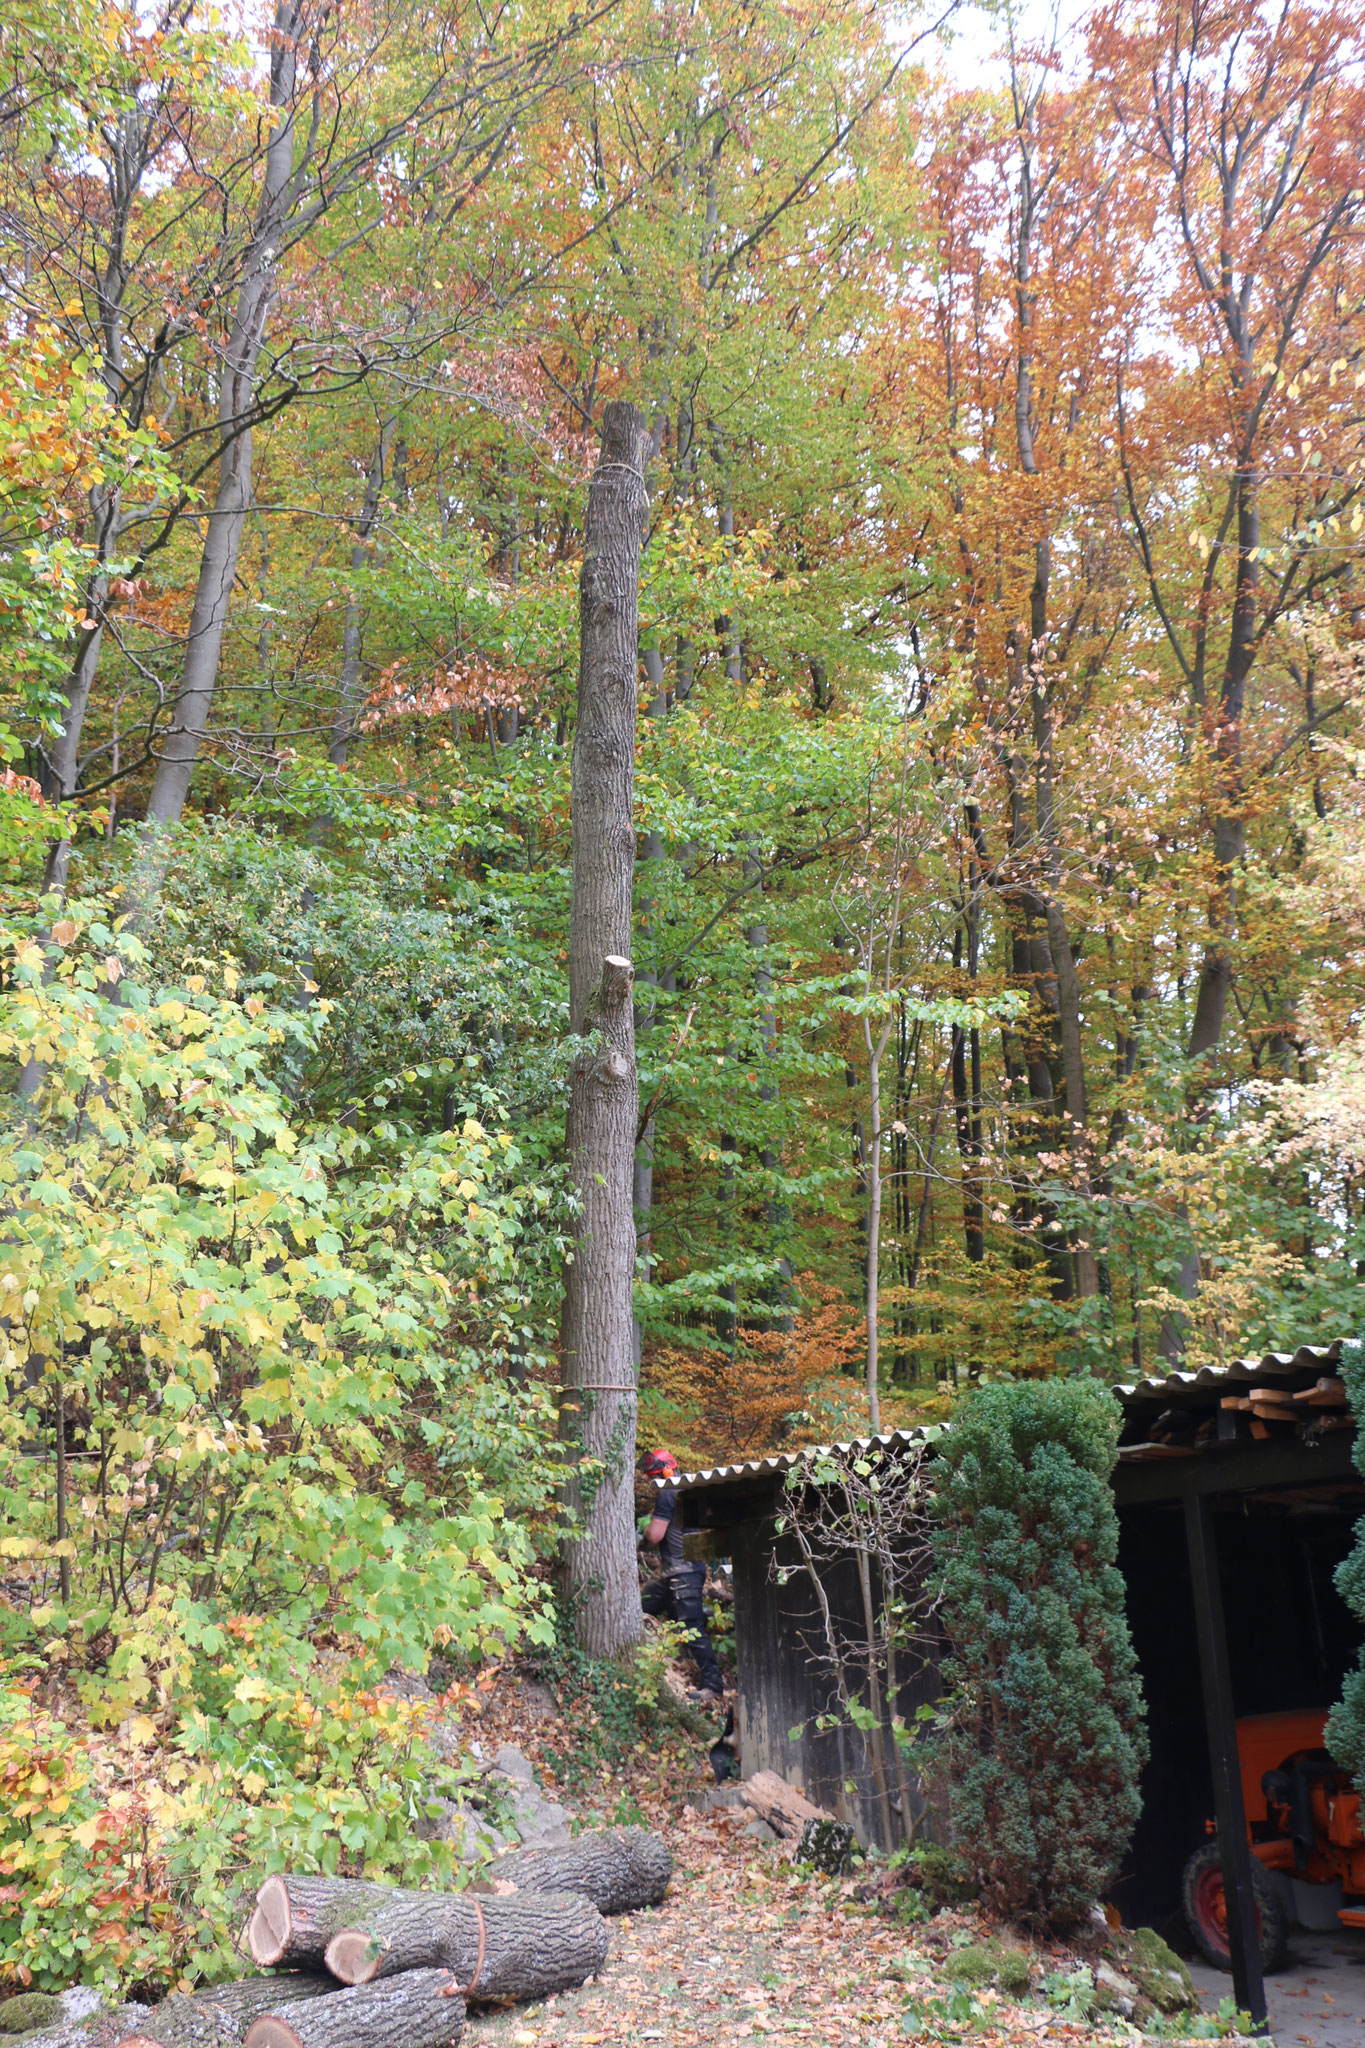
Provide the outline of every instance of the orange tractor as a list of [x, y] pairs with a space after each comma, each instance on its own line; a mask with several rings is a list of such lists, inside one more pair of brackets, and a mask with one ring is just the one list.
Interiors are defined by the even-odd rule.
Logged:
[[[1281, 1889], [1268, 1876], [1272, 1870], [1309, 1884], [1340, 1885], [1346, 1898], [1365, 1902], [1365, 1834], [1361, 1830], [1360, 1796], [1323, 1746], [1326, 1710], [1304, 1710], [1248, 1717], [1236, 1723], [1243, 1800], [1253, 1855], [1252, 1870], [1262, 1968], [1272, 1972], [1284, 1962], [1289, 1920]], [[1190, 1857], [1183, 1876], [1183, 1905], [1190, 1930], [1202, 1954], [1217, 1968], [1231, 1968], [1222, 1871], [1216, 1841], [1209, 1841]], [[1337, 1915], [1345, 1926], [1365, 1927], [1365, 1903], [1342, 1906]]]

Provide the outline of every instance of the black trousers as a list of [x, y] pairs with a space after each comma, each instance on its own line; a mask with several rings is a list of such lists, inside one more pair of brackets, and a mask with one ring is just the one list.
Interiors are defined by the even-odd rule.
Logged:
[[724, 1691], [723, 1676], [717, 1655], [709, 1635], [704, 1604], [706, 1565], [699, 1563], [685, 1566], [682, 1571], [668, 1577], [661, 1575], [651, 1580], [642, 1593], [642, 1609], [647, 1614], [672, 1619], [686, 1630], [688, 1647], [698, 1666], [704, 1687], [717, 1693]]

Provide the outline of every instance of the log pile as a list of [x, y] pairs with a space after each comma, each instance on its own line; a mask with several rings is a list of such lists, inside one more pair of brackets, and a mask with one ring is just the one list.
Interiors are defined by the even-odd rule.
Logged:
[[590, 1901], [602, 1915], [614, 1915], [658, 1904], [664, 1896], [672, 1874], [672, 1854], [662, 1839], [638, 1827], [595, 1830], [579, 1836], [565, 1848], [519, 1849], [494, 1860], [487, 1874], [497, 1890], [510, 1883], [518, 1893], [575, 1893]]
[[659, 1902], [667, 1888], [673, 1863], [666, 1844], [640, 1829], [608, 1829], [586, 1834], [564, 1848], [516, 1851], [495, 1861], [480, 1889], [458, 1893], [407, 1890], [353, 1880], [283, 1873], [264, 1880], [245, 1932], [244, 1947], [259, 1970], [270, 1973], [169, 2000], [149, 2013], [116, 2048], [445, 2048], [462, 2035], [467, 2001], [536, 1999], [580, 1985], [605, 1964], [610, 1936], [603, 1916]]

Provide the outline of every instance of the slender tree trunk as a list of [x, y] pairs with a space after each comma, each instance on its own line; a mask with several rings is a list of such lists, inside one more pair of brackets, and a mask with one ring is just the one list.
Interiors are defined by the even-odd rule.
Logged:
[[882, 1135], [880, 1066], [891, 1028], [888, 1022], [874, 1035], [869, 1018], [864, 1018], [864, 1036], [869, 1059], [869, 1102], [870, 1124], [866, 1171], [867, 1200], [866, 1219], [866, 1386], [871, 1434], [880, 1434], [879, 1369], [879, 1273], [883, 1178], [881, 1162]]
[[[97, 569], [85, 592], [85, 609], [96, 623], [77, 639], [68, 685], [61, 733], [55, 737], [48, 755], [48, 793], [61, 803], [77, 795], [80, 779], [80, 746], [103, 641], [103, 612], [108, 596], [108, 576], [104, 566], [114, 553], [121, 524], [121, 494], [115, 486], [97, 486], [89, 497], [96, 524]], [[72, 842], [64, 837], [50, 844], [44, 875], [44, 892], [65, 892]]]
[[[348, 592], [344, 625], [339, 697], [328, 750], [331, 763], [344, 766], [355, 731], [363, 696], [361, 681], [362, 619], [360, 600], [353, 588]], [[389, 450], [397, 423], [392, 417], [381, 424], [374, 457], [368, 473], [361, 511], [356, 523], [350, 555], [350, 569], [354, 575], [364, 567], [368, 554], [368, 544], [379, 513]]]
[[221, 366], [218, 415], [222, 444], [217, 491], [207, 524], [180, 681], [169, 728], [147, 806], [147, 823], [154, 827], [178, 821], [186, 801], [201, 744], [207, 730], [239, 553], [252, 500], [252, 434], [238, 423], [250, 417], [255, 397], [255, 377], [275, 284], [278, 245], [292, 202], [295, 150], [294, 100], [298, 44], [308, 12], [300, 0], [276, 0], [271, 55], [270, 104], [279, 116], [267, 150], [260, 204]]
[[593, 1656], [613, 1656], [639, 1640], [642, 1624], [635, 1559], [633, 1475], [636, 1421], [632, 1299], [636, 1252], [632, 1189], [638, 1098], [632, 1003], [631, 918], [634, 862], [633, 779], [637, 695], [639, 562], [648, 503], [642, 471], [649, 429], [634, 406], [615, 402], [604, 409], [602, 451], [590, 485], [580, 588], [580, 667], [571, 781], [572, 881], [570, 936], [570, 1028], [580, 1045], [572, 1059], [566, 1143], [570, 1180], [579, 1203], [563, 1313], [561, 1428], [578, 1455], [567, 1503], [580, 1525], [565, 1547], [565, 1579], [579, 1645]]

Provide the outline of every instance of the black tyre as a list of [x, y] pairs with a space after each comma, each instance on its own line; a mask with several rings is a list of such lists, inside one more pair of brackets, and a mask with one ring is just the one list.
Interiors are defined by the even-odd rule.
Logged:
[[[1217, 1844], [1212, 1841], [1195, 1851], [1185, 1866], [1182, 1882], [1182, 1902], [1187, 1925], [1202, 1955], [1212, 1967], [1227, 1971], [1232, 1969], [1222, 1869]], [[1251, 1869], [1262, 1971], [1269, 1975], [1283, 1966], [1286, 1958], [1288, 1931], [1287, 1916], [1272, 1879], [1258, 1859], [1252, 1858]]]

